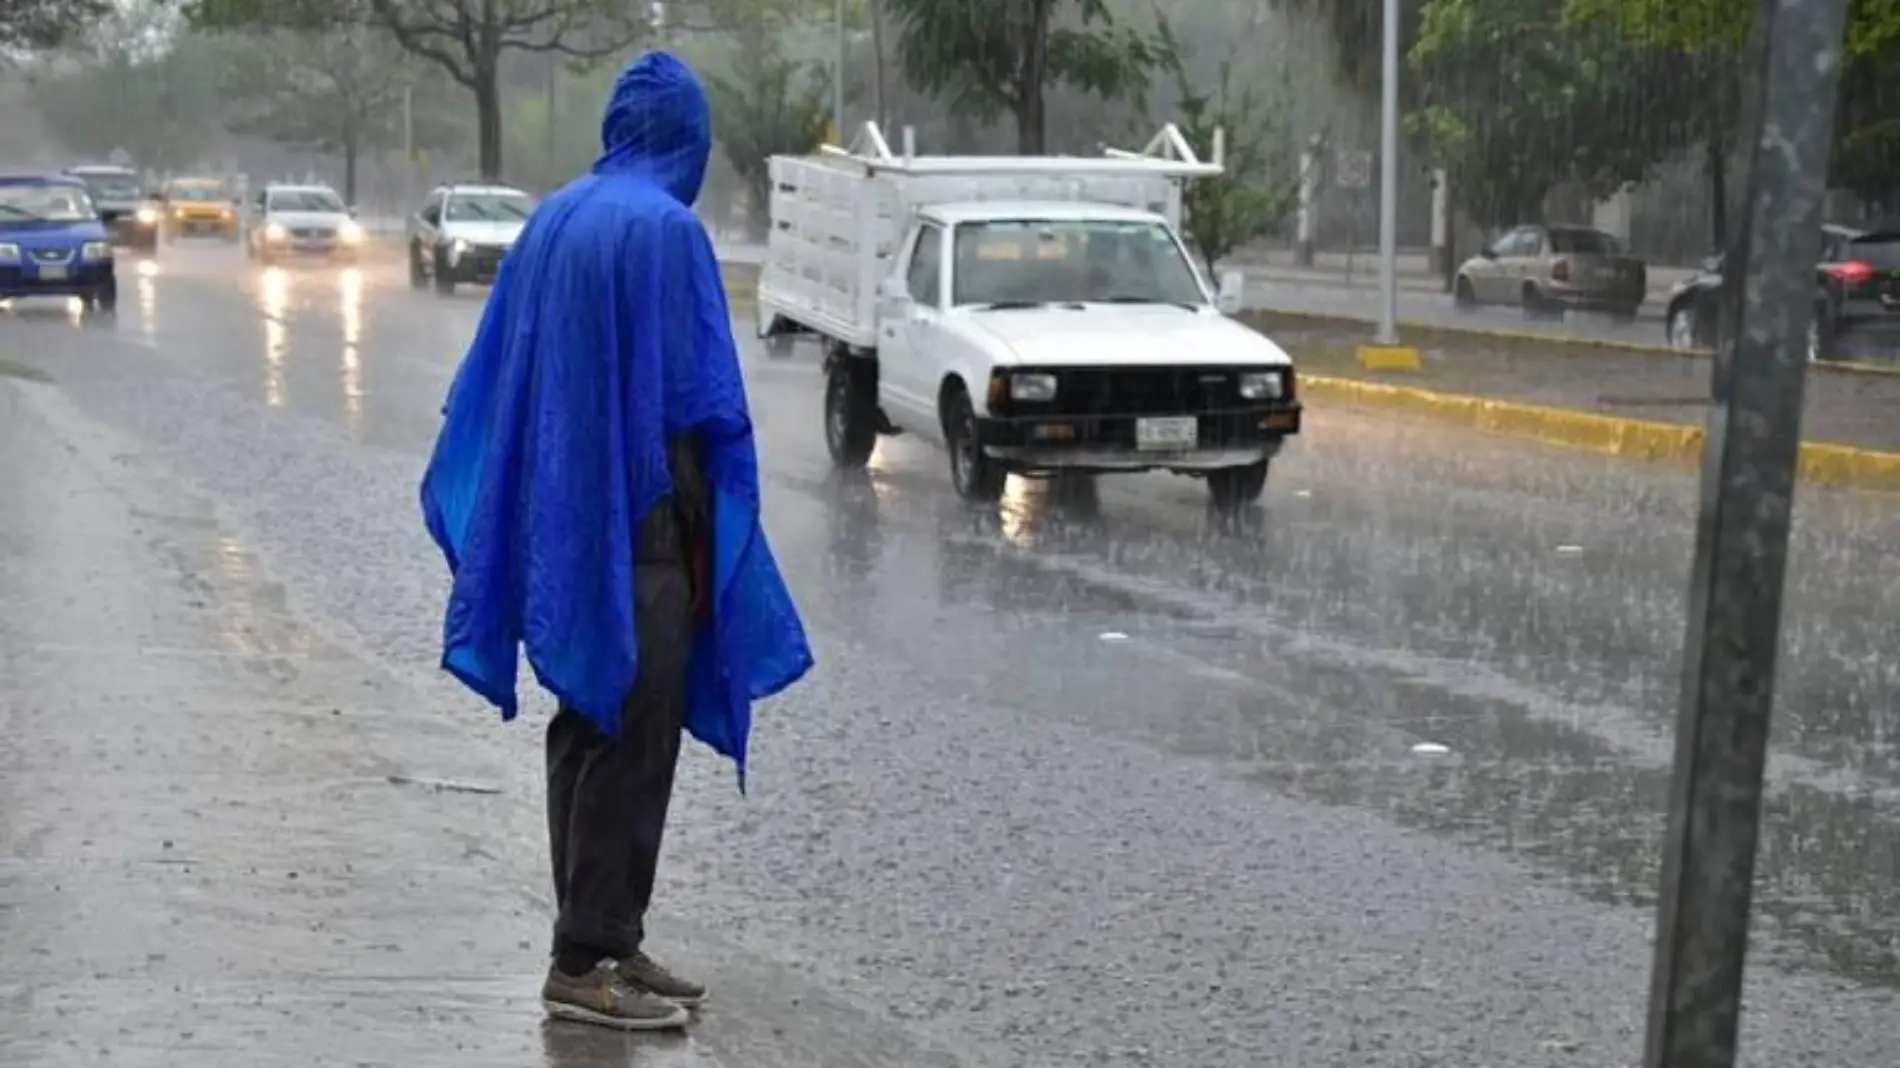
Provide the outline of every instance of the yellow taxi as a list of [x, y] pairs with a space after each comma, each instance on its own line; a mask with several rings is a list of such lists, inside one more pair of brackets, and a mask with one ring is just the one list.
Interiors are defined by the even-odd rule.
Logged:
[[224, 183], [214, 178], [179, 178], [165, 183], [160, 194], [163, 211], [163, 228], [168, 239], [199, 234], [218, 235], [229, 242], [239, 238], [239, 221], [236, 199]]

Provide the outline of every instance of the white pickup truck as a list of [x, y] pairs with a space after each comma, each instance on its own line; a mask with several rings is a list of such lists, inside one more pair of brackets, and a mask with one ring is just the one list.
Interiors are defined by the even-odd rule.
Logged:
[[1206, 479], [1215, 505], [1226, 510], [1254, 503], [1265, 487], [1270, 460], [1302, 423], [1291, 360], [1276, 343], [1227, 317], [1240, 305], [1240, 278], [1230, 273], [1215, 293], [1178, 234], [1182, 182], [1220, 173], [1220, 163], [1202, 163], [1172, 126], [1143, 151], [1102, 157], [929, 157], [892, 154], [876, 126], [867, 126], [854, 152], [830, 147], [818, 156], [772, 158], [772, 226], [758, 290], [759, 335], [780, 346], [801, 334], [817, 335], [826, 345], [825, 433], [832, 458], [845, 467], [866, 464], [880, 434], [911, 433], [946, 447], [955, 489], [968, 500], [998, 500], [1008, 475], [1165, 470]]

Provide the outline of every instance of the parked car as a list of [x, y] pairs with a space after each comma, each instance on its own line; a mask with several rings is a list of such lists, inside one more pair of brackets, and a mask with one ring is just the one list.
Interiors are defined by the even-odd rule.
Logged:
[[69, 168], [66, 173], [84, 182], [113, 243], [150, 252], [157, 248], [160, 217], [157, 203], [147, 193], [137, 172], [129, 168], [115, 165], [82, 165]]
[[90, 310], [109, 312], [116, 308], [117, 292], [113, 249], [105, 227], [83, 181], [74, 176], [0, 175], [0, 299], [36, 296], [80, 297]]
[[1458, 268], [1454, 289], [1457, 306], [1466, 310], [1487, 304], [1514, 304], [1522, 307], [1526, 315], [1537, 317], [1560, 315], [1567, 310], [1597, 310], [1624, 320], [1633, 320], [1646, 297], [1647, 277], [1645, 261], [1628, 253], [1615, 236], [1586, 226], [1527, 225], [1514, 228]]
[[503, 257], [520, 234], [536, 205], [527, 193], [510, 187], [484, 183], [476, 184], [451, 184], [436, 188], [409, 223], [408, 251], [411, 285], [418, 290], [427, 287], [432, 279], [437, 292], [451, 294], [458, 283], [486, 284], [493, 281]]
[[247, 220], [246, 251], [251, 258], [267, 264], [289, 257], [318, 258], [354, 263], [365, 235], [340, 196], [327, 186], [276, 184], [266, 186], [257, 196], [251, 218]]
[[161, 188], [158, 198], [161, 210], [163, 231], [167, 240], [198, 234], [211, 234], [233, 243], [239, 238], [238, 202], [223, 182], [213, 178], [186, 178], [173, 179]]
[[[1891, 333], [1893, 345], [1900, 346], [1900, 227], [1867, 230], [1830, 224], [1823, 227], [1822, 249], [1816, 269], [1815, 310], [1809, 333], [1808, 354], [1810, 360], [1841, 359], [1854, 344], [1872, 335]], [[1723, 280], [1723, 257], [1718, 254], [1705, 259], [1698, 273], [1677, 286], [1666, 301], [1665, 337], [1671, 348], [1714, 348], [1721, 342], [1721, 292]]]

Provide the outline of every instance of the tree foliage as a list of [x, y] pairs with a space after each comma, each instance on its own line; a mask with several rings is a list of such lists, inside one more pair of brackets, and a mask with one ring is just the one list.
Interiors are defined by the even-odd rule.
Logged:
[[47, 126], [69, 151], [100, 161], [123, 154], [141, 166], [167, 171], [197, 165], [220, 136], [223, 103], [215, 77], [223, 56], [221, 43], [199, 35], [174, 33], [159, 10], [127, 4], [88, 30], [83, 47], [67, 51], [57, 62], [43, 63], [33, 68], [34, 101]]
[[1211, 270], [1231, 252], [1283, 222], [1298, 205], [1298, 171], [1287, 166], [1286, 146], [1292, 143], [1273, 106], [1256, 85], [1236, 85], [1232, 60], [1221, 62], [1211, 88], [1198, 87], [1191, 76], [1179, 41], [1172, 27], [1163, 20], [1157, 53], [1159, 65], [1171, 77], [1178, 98], [1179, 126], [1184, 136], [1199, 149], [1212, 145], [1219, 130], [1225, 138], [1225, 171], [1219, 178], [1197, 179], [1186, 186], [1183, 201], [1186, 235]]
[[403, 50], [433, 65], [470, 92], [476, 105], [479, 168], [485, 179], [501, 178], [503, 138], [502, 61], [509, 52], [553, 53], [579, 61], [593, 61], [622, 52], [648, 31], [646, 5], [614, 0], [195, 0], [189, 12], [197, 24], [221, 28], [314, 30], [364, 22], [388, 33]]
[[1156, 61], [1154, 45], [1147, 37], [1115, 22], [1104, 0], [884, 0], [896, 29], [896, 49], [907, 78], [917, 89], [938, 95], [949, 108], [966, 111], [986, 121], [1008, 113], [1016, 122], [1019, 152], [1043, 154], [1047, 143], [1045, 91], [1054, 83], [1067, 84], [1110, 99], [1143, 91]]
[[1560, 183], [1575, 182], [1602, 196], [1644, 176], [1670, 147], [1683, 143], [1698, 104], [1696, 88], [1680, 57], [1637, 46], [1614, 26], [1597, 22], [1566, 24], [1563, 0], [1431, 0], [1408, 56], [1418, 106], [1409, 121], [1435, 163], [1447, 170], [1453, 202], [1481, 226], [1493, 227], [1536, 219], [1547, 194]]
[[0, 49], [53, 49], [70, 44], [84, 36], [88, 29], [109, 19], [118, 7], [113, 0], [0, 0]]
[[772, 155], [809, 153], [819, 145], [831, 120], [827, 100], [829, 83], [820, 72], [768, 49], [748, 57], [742, 73], [707, 79], [713, 114], [713, 129], [723, 151], [746, 192], [751, 209], [748, 215], [756, 229], [766, 219], [770, 193], [769, 160]]
[[222, 84], [231, 103], [226, 123], [234, 132], [266, 138], [286, 145], [342, 155], [344, 165], [344, 198], [354, 203], [358, 162], [364, 152], [398, 144], [402, 135], [402, 102], [405, 90], [421, 80], [410, 57], [375, 27], [357, 21], [321, 31], [271, 30], [236, 39], [223, 70]]

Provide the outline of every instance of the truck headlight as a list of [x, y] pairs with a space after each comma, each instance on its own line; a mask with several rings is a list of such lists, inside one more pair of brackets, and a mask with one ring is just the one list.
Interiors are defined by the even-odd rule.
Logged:
[[21, 257], [20, 247], [14, 243], [0, 243], [0, 262], [18, 262]]
[[135, 217], [138, 223], [145, 225], [152, 225], [158, 223], [159, 215], [157, 210], [149, 206], [141, 206], [136, 210]]
[[354, 222], [345, 222], [339, 228], [339, 235], [342, 241], [347, 244], [357, 244], [363, 240], [364, 232], [361, 226]]
[[82, 258], [94, 261], [101, 261], [113, 259], [112, 245], [108, 242], [94, 241], [85, 243], [82, 248]]
[[1270, 371], [1268, 372], [1248, 372], [1240, 375], [1238, 385], [1241, 398], [1247, 400], [1273, 400], [1282, 398], [1284, 394], [1283, 378], [1280, 372]]
[[1027, 402], [1051, 402], [1057, 395], [1057, 380], [1055, 375], [1047, 373], [1025, 373], [1012, 375], [1010, 379], [1010, 396], [1012, 400]]

